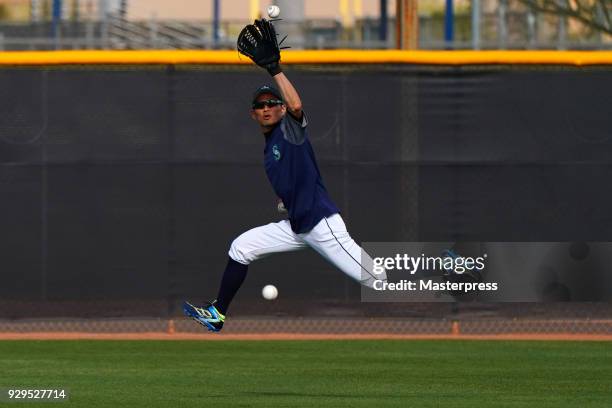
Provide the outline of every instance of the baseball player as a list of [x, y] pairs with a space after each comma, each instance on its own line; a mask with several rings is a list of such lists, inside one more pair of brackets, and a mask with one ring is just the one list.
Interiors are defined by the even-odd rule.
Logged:
[[375, 280], [386, 280], [386, 273], [373, 273], [372, 260], [349, 235], [339, 210], [329, 196], [322, 179], [308, 135], [308, 119], [302, 108], [300, 96], [280, 67], [280, 52], [273, 25], [263, 18], [244, 28], [238, 39], [238, 51], [248, 56], [258, 65], [266, 69], [272, 77], [276, 86], [261, 86], [254, 94], [252, 100], [251, 118], [259, 125], [265, 139], [264, 160], [265, 170], [272, 187], [286, 209], [288, 219], [250, 229], [236, 238], [230, 246], [228, 259], [216, 301], [200, 306], [184, 303], [185, 314], [216, 333], [222, 329], [228, 307], [246, 277], [249, 264], [270, 254], [311, 248], [360, 284], [371, 287]]

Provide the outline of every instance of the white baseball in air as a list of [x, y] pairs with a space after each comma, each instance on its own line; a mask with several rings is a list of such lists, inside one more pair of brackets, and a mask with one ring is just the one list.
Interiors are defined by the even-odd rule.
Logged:
[[270, 18], [277, 18], [280, 14], [280, 8], [276, 5], [271, 5], [267, 7], [267, 13]]
[[278, 294], [278, 292], [277, 288], [273, 285], [267, 285], [263, 287], [262, 291], [262, 295], [265, 299], [269, 300], [273, 300], [277, 298]]

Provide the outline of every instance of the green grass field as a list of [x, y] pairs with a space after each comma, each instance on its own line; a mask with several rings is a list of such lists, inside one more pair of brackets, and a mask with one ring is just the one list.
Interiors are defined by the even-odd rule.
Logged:
[[[65, 405], [89, 407], [116, 406], [143, 407], [368, 407], [608, 407], [612, 406], [612, 344], [602, 342], [400, 341], [217, 341], [0, 341], [0, 388], [9, 386], [39, 388], [64, 386], [70, 390], [71, 398]], [[17, 403], [12, 406], [41, 406], [40, 403]]]

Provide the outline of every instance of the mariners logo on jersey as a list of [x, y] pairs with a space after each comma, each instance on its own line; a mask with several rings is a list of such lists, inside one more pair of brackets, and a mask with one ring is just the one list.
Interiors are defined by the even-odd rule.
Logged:
[[281, 153], [279, 148], [277, 144], [273, 145], [272, 150], [274, 158], [277, 161], [279, 161], [281, 157]]

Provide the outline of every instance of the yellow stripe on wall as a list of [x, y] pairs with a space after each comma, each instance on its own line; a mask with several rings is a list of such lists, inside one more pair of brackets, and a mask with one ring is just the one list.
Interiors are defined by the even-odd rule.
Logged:
[[[491, 64], [510, 65], [571, 65], [575, 66], [598, 65], [612, 65], [612, 51], [451, 51], [349, 50], [298, 50], [283, 52], [281, 61], [285, 64], [412, 64], [435, 65], [487, 65]], [[237, 51], [185, 50], [102, 51], [92, 50], [88, 51], [16, 51], [0, 52], [0, 65], [24, 66], [35, 65], [65, 65], [128, 64], [132, 65], [163, 64], [221, 64], [228, 65], [253, 63], [246, 57], [239, 55]]]

